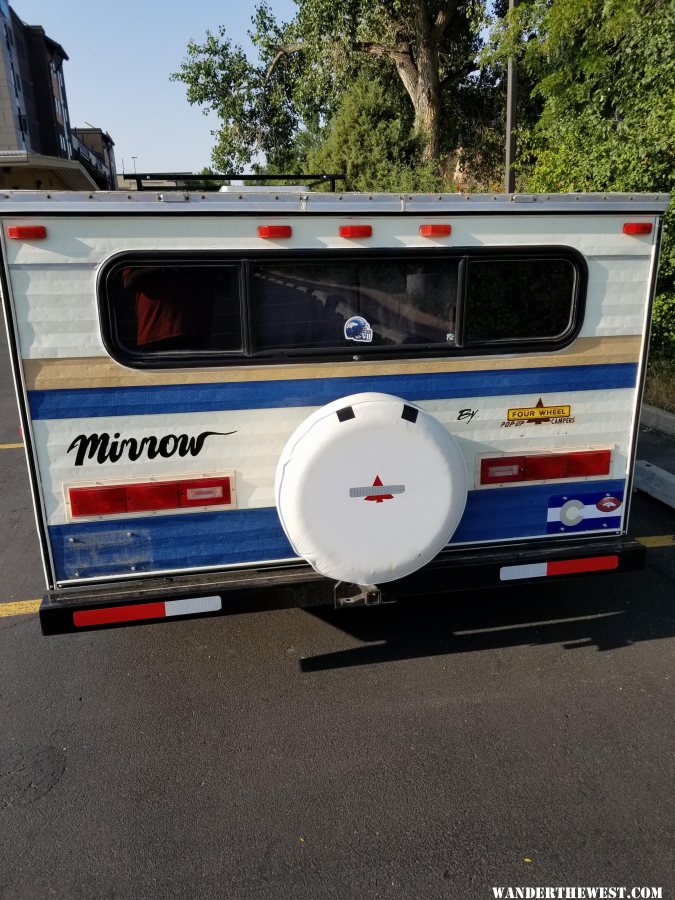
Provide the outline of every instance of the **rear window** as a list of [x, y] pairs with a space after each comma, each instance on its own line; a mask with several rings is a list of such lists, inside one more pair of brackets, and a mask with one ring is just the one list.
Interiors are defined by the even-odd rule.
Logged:
[[454, 344], [458, 260], [453, 260], [440, 264], [411, 260], [334, 261], [327, 260], [300, 264], [277, 264], [255, 263], [251, 268], [249, 299], [254, 349], [267, 352], [307, 349], [332, 349], [360, 344], [373, 348], [394, 348], [407, 345]]
[[585, 271], [581, 258], [571, 251], [552, 250], [418, 254], [402, 252], [370, 254], [290, 254], [283, 258], [177, 254], [132, 255], [115, 261], [102, 274], [99, 291], [104, 339], [113, 357], [131, 366], [214, 365], [245, 361], [271, 362], [292, 357], [343, 358], [415, 356], [495, 352], [497, 347], [521, 350], [564, 346], [579, 328]]
[[527, 258], [509, 259], [468, 259], [466, 283], [464, 342], [468, 344], [537, 340], [564, 335], [571, 326], [574, 309], [572, 301], [575, 292], [576, 270], [572, 260]]

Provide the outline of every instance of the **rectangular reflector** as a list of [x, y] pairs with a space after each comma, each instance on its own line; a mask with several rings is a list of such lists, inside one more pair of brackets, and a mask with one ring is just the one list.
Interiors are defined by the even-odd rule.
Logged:
[[222, 601], [220, 596], [207, 596], [209, 597], [187, 598], [176, 600], [160, 601], [75, 611], [73, 615], [73, 624], [77, 627], [90, 627], [137, 621], [167, 618], [188, 615], [196, 615], [220, 611], [222, 607]]
[[372, 225], [347, 225], [339, 227], [339, 236], [345, 238], [357, 238], [372, 237]]
[[69, 488], [69, 494], [72, 518], [111, 515], [149, 511], [177, 509], [218, 505], [232, 505], [232, 488], [230, 476], [221, 476], [169, 481], [163, 481], [118, 485]]
[[500, 581], [506, 581], [553, 576], [601, 571], [609, 571], [617, 569], [619, 564], [619, 557], [615, 555], [552, 561], [539, 563], [508, 566], [500, 568]]
[[89, 627], [98, 625], [137, 621], [145, 619], [164, 618], [166, 613], [164, 601], [156, 602], [78, 611], [73, 613], [73, 622], [76, 627]]
[[288, 225], [264, 225], [257, 228], [257, 236], [263, 238], [290, 238], [292, 235], [292, 226]]
[[647, 235], [652, 233], [653, 227], [652, 223], [646, 222], [639, 222], [635, 223], [624, 223], [623, 228], [623, 233], [629, 235]]
[[598, 571], [611, 570], [618, 568], [619, 558], [615, 555], [608, 556], [556, 561], [550, 561], [547, 565], [547, 575], [557, 575]]
[[562, 453], [538, 454], [515, 456], [507, 456], [480, 459], [480, 484], [497, 484], [521, 482], [557, 480], [574, 477], [579, 478], [609, 474], [611, 465], [611, 451], [607, 450], [577, 451]]
[[43, 239], [47, 237], [47, 231], [45, 226], [41, 225], [36, 225], [32, 226], [8, 226], [7, 233], [8, 238], [17, 240], [18, 239], [28, 240]]
[[419, 234], [424, 237], [443, 236], [449, 236], [451, 233], [451, 225], [447, 224], [442, 224], [427, 224], [419, 226]]

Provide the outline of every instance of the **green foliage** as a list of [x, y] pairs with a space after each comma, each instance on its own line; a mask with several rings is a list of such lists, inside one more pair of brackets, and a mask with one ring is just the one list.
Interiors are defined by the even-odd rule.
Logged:
[[346, 172], [348, 189], [367, 192], [386, 191], [402, 192], [417, 191], [437, 191], [443, 189], [443, 182], [430, 163], [423, 163], [420, 142], [414, 135], [410, 115], [402, 114], [395, 99], [380, 83], [362, 76], [343, 96], [320, 144], [309, 151], [306, 166], [311, 171]]
[[[520, 189], [532, 191], [617, 191], [672, 192], [675, 187], [675, 5], [671, 0], [530, 0], [497, 23], [492, 50], [486, 57], [495, 65], [513, 53], [519, 55], [519, 70], [532, 86], [530, 102], [539, 106], [537, 117], [529, 119], [518, 135]], [[670, 346], [675, 324], [675, 208], [672, 203], [666, 219], [659, 277], [659, 299], [654, 321], [654, 342], [663, 352]]]
[[217, 132], [213, 160], [217, 169], [239, 171], [257, 156], [264, 155], [270, 168], [291, 168], [323, 140], [323, 132], [359, 78], [375, 80], [386, 87], [394, 117], [407, 122], [416, 133], [425, 157], [438, 167], [441, 152], [475, 144], [476, 121], [482, 130], [491, 114], [475, 115], [482, 105], [489, 104], [491, 71], [469, 77], [481, 42], [480, 29], [485, 19], [484, 0], [382, 0], [298, 0], [298, 12], [290, 23], [278, 23], [264, 0], [255, 9], [250, 35], [260, 57], [251, 62], [240, 47], [232, 44], [224, 28], [208, 33], [203, 44], [189, 42], [185, 61], [171, 79], [185, 83], [189, 102], [215, 112], [223, 124]]
[[651, 342], [650, 346], [652, 354], [659, 358], [664, 358], [675, 360], [675, 294], [659, 294], [655, 299], [652, 321]]

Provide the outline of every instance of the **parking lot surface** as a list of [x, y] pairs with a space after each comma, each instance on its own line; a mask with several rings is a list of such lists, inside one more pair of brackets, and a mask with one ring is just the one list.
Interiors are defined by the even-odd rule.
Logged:
[[[651, 549], [644, 572], [564, 581], [418, 601], [402, 606], [334, 611], [282, 610], [42, 638], [35, 613], [0, 616], [0, 899], [61, 898], [490, 898], [496, 885], [661, 885], [664, 898], [675, 896], [675, 734], [675, 545], [675, 511], [650, 498], [635, 495], [632, 533], [663, 540]], [[4, 349], [0, 348], [1, 603], [38, 599], [43, 583], [24, 461]]]

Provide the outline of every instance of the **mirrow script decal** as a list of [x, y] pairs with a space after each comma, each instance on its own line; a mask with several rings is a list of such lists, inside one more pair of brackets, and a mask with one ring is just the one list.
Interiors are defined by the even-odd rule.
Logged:
[[162, 437], [150, 436], [139, 438], [121, 438], [120, 433], [114, 433], [112, 440], [108, 433], [80, 434], [72, 441], [66, 452], [76, 451], [74, 466], [82, 466], [85, 459], [94, 460], [99, 464], [108, 462], [115, 463], [124, 457], [131, 461], [137, 461], [145, 454], [147, 459], [163, 458], [197, 456], [201, 451], [207, 438], [214, 436], [226, 436], [237, 433], [233, 431], [225, 433], [206, 431], [194, 436], [183, 434], [169, 434]]

